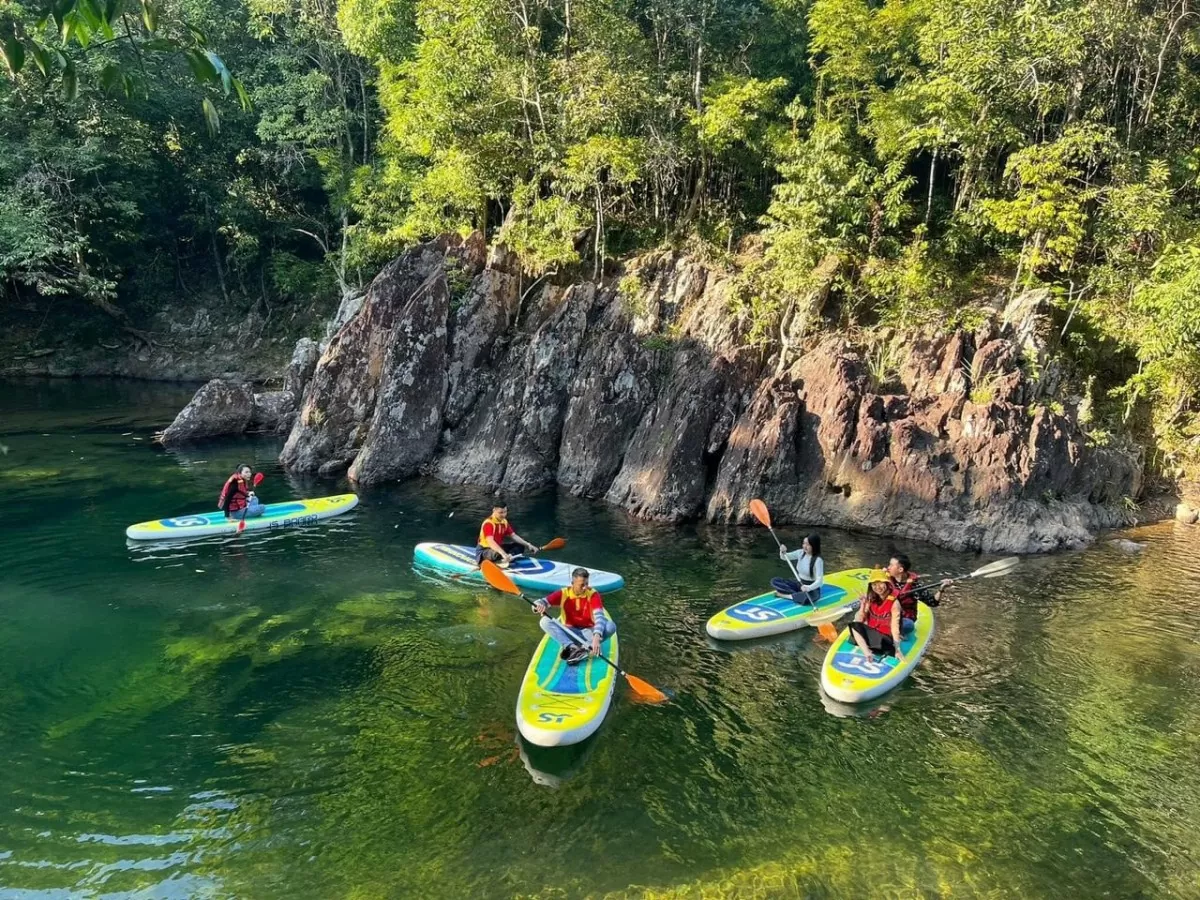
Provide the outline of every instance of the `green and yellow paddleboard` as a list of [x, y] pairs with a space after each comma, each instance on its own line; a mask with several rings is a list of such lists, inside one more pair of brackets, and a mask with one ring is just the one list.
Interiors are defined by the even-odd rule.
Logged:
[[[516, 717], [520, 734], [532, 744], [547, 747], [571, 745], [586, 739], [598, 729], [609, 709], [618, 673], [599, 657], [592, 657], [572, 667], [560, 658], [560, 645], [545, 635], [535, 651], [523, 680], [516, 705]], [[614, 634], [602, 643], [601, 652], [619, 666], [618, 636]]]

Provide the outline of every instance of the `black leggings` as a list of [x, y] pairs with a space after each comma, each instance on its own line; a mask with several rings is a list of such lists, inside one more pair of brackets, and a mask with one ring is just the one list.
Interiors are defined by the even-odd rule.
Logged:
[[850, 624], [849, 628], [854, 632], [864, 638], [872, 652], [877, 652], [889, 656], [894, 656], [896, 648], [891, 636], [883, 634], [861, 622], [855, 621]]

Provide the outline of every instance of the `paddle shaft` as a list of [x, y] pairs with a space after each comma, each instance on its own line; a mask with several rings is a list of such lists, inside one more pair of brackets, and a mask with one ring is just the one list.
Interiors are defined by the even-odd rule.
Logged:
[[[803, 583], [791, 559], [784, 555], [783, 558], [794, 577], [797, 583], [803, 587]], [[780, 549], [784, 547], [774, 531], [772, 525], [767, 525], [768, 529], [770, 533], [775, 540]]]

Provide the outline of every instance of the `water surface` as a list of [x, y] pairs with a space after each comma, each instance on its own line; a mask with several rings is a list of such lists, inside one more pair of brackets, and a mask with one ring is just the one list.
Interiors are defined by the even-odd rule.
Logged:
[[[760, 529], [648, 526], [605, 506], [546, 496], [514, 500], [511, 514], [527, 538], [568, 537], [562, 558], [624, 573], [628, 586], [607, 604], [620, 624], [626, 667], [676, 695], [667, 707], [634, 706], [622, 690], [603, 729], [583, 746], [533, 751], [517, 742], [513, 714], [518, 683], [541, 632], [521, 602], [475, 587], [429, 581], [411, 570], [411, 546], [425, 538], [470, 542], [489, 503], [480, 493], [424, 481], [366, 493], [357, 511], [314, 528], [168, 546], [127, 545], [122, 529], [134, 521], [213, 508], [223, 478], [242, 460], [268, 473], [260, 492], [267, 501], [342, 492], [345, 482], [294, 480], [275, 466], [279, 440], [253, 437], [169, 453], [150, 440], [189, 396], [190, 388], [98, 381], [0, 384], [0, 740], [0, 898], [95, 898], [672, 897], [1200, 897], [1200, 650], [1188, 588], [1200, 574], [1195, 531], [1160, 525], [1125, 535], [1145, 545], [1134, 553], [1103, 542], [1089, 551], [1026, 561], [1014, 576], [961, 588], [938, 611], [935, 643], [910, 684], [862, 710], [823, 701], [817, 685], [823, 649], [807, 632], [746, 647], [718, 646], [703, 635], [706, 617], [780, 574], [773, 543]], [[824, 531], [829, 571], [878, 562], [893, 550], [889, 540]], [[914, 544], [906, 547], [926, 572], [968, 571], [985, 560]], [[781, 529], [785, 541], [798, 545], [800, 529]]]

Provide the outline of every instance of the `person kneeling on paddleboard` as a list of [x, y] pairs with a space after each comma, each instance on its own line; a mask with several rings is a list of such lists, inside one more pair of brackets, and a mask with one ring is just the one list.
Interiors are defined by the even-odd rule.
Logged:
[[798, 581], [777, 577], [770, 581], [778, 597], [790, 597], [796, 604], [807, 604], [815, 606], [820, 599], [824, 573], [824, 564], [821, 555], [821, 543], [819, 535], [813, 533], [804, 539], [800, 550], [788, 552], [785, 545], [780, 545], [780, 558], [785, 561], [790, 560], [795, 563], [794, 570], [802, 580]]
[[900, 649], [902, 608], [892, 589], [892, 584], [886, 571], [876, 568], [870, 574], [867, 594], [862, 598], [854, 619], [849, 626], [852, 638], [870, 662], [874, 660], [874, 653], [895, 657], [902, 662], [904, 658]]
[[475, 556], [477, 565], [485, 560], [504, 565], [509, 564], [514, 556], [520, 555], [522, 548], [529, 555], [536, 555], [538, 548], [517, 534], [507, 519], [507, 505], [498, 501], [493, 508], [491, 516], [482, 523], [477, 541]]
[[264, 507], [255, 495], [251, 467], [242, 463], [225, 482], [218, 500], [218, 509], [223, 510], [227, 519], [239, 519], [254, 518], [263, 514]]
[[[576, 568], [572, 574], [572, 585], [554, 592], [533, 605], [534, 612], [542, 616], [540, 623], [541, 629], [562, 647], [560, 655], [572, 666], [589, 657], [589, 649], [579, 643], [590, 644], [590, 655], [599, 654], [603, 640], [616, 633], [616, 625], [605, 614], [600, 593], [589, 586], [589, 571], [583, 568]], [[545, 614], [550, 606], [562, 607], [562, 621], [556, 620]], [[566, 628], [575, 633], [573, 638]]]
[[906, 635], [914, 631], [918, 602], [922, 602], [931, 607], [939, 606], [942, 591], [953, 582], [947, 578], [935, 587], [929, 586], [920, 586], [919, 581], [921, 576], [911, 571], [911, 561], [907, 555], [900, 553], [892, 556], [886, 569], [892, 594], [899, 603], [902, 611], [901, 634]]

